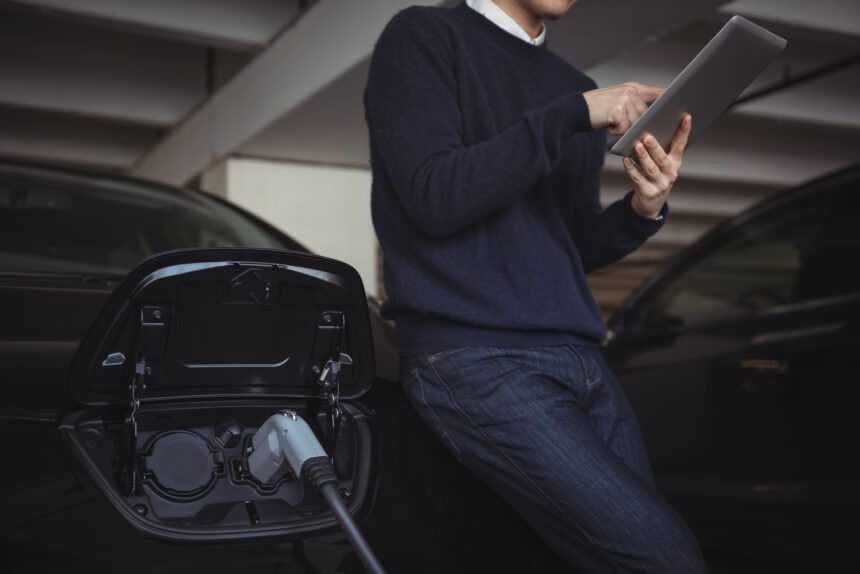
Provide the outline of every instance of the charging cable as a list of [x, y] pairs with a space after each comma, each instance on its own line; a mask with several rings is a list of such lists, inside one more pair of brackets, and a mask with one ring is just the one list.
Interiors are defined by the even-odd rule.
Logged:
[[372, 574], [385, 574], [383, 569], [347, 510], [336, 490], [338, 479], [329, 457], [306, 422], [294, 412], [285, 410], [277, 413], [268, 418], [253, 436], [252, 451], [247, 460], [249, 472], [262, 483], [268, 483], [291, 468], [306, 487], [320, 492], [334, 514], [368, 572]]

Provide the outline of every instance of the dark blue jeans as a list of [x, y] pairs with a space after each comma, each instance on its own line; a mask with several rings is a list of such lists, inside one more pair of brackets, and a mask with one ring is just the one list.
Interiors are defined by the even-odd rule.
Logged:
[[597, 346], [563, 345], [539, 347], [505, 347], [469, 346], [428, 355], [401, 357], [401, 380], [409, 402], [454, 456], [505, 499], [563, 559], [584, 572], [649, 572], [665, 574], [707, 572], [697, 542], [688, 527], [655, 488], [645, 447], [634, 413]]

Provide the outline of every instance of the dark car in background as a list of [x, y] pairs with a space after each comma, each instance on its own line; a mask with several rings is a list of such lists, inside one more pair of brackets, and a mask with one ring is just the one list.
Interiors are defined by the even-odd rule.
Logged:
[[860, 336], [860, 164], [805, 185], [777, 194], [716, 227], [645, 282], [608, 321], [611, 337], [603, 352], [638, 414], [659, 487], [692, 527], [712, 562], [737, 556], [763, 571], [860, 571], [856, 542], [860, 537]]
[[[333, 457], [342, 496], [385, 567], [392, 572], [562, 571], [563, 567], [517, 515], [450, 456], [409, 407], [399, 387], [392, 327], [380, 319], [375, 301], [367, 299], [358, 274], [346, 264], [312, 254], [278, 230], [229, 203], [203, 193], [116, 176], [7, 162], [0, 164], [0, 524], [0, 572], [207, 572], [361, 572], [363, 568], [321, 500], [289, 474], [271, 484], [261, 484], [249, 475], [245, 458], [250, 437], [268, 416], [287, 407], [305, 417]], [[336, 386], [319, 382], [329, 360], [341, 366]]]

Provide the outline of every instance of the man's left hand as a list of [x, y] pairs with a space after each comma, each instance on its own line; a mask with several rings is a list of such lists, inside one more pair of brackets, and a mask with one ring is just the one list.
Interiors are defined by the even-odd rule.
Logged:
[[648, 134], [633, 147], [639, 165], [627, 156], [623, 160], [624, 167], [634, 185], [634, 192], [631, 205], [638, 214], [652, 219], [656, 218], [667, 199], [671, 189], [678, 176], [684, 152], [691, 129], [691, 116], [686, 113], [670, 145], [668, 154], [652, 135]]

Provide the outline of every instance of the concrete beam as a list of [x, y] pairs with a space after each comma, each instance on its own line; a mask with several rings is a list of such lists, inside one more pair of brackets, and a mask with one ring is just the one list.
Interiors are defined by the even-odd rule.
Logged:
[[[335, 0], [320, 0], [311, 7], [289, 28], [282, 33], [264, 51], [142, 159], [132, 172], [137, 174], [172, 183], [184, 183], [214, 161], [232, 152], [303, 102], [316, 95], [326, 86], [366, 58], [387, 21], [398, 11], [414, 3], [409, 0], [365, 0], [361, 2], [342, 2]], [[309, 65], [307, 54], [313, 54], [313, 64]], [[357, 92], [350, 97], [360, 97]]]
[[739, 14], [752, 19], [798, 26], [823, 32], [851, 37], [860, 37], [860, 3], [854, 0], [735, 0], [722, 7], [721, 12], [728, 14]]
[[268, 126], [237, 149], [238, 154], [264, 158], [321, 163], [369, 168], [368, 138], [361, 95], [366, 82], [370, 61], [368, 56], [336, 79], [313, 97], [300, 104], [280, 119]]
[[105, 168], [119, 170], [127, 170], [143, 152], [157, 141], [158, 134], [155, 130], [56, 114], [52, 114], [0, 107], [0, 156], [18, 159], [42, 161], [52, 163]]
[[732, 110], [737, 115], [778, 120], [840, 129], [849, 128], [860, 132], [860, 100], [857, 96], [860, 92], [860, 65], [856, 65], [818, 79], [782, 90], [740, 105]]
[[[0, 105], [50, 111], [149, 126], [171, 127], [207, 95], [206, 52], [203, 47], [150, 38], [142, 38], [89, 26], [68, 26], [61, 22], [29, 13], [17, 12], [0, 18]], [[232, 72], [239, 63], [234, 53], [216, 52], [215, 62], [229, 66], [223, 72]]]
[[13, 0], [14, 4], [36, 8], [60, 15], [91, 19], [99, 23], [138, 32], [170, 37], [201, 45], [216, 46], [232, 49], [246, 50], [262, 46], [298, 13], [298, 0], [182, 0], [148, 0], [144, 2], [132, 0]]
[[[753, 185], [789, 187], [855, 162], [860, 155], [860, 141], [856, 130], [825, 128], [820, 126], [761, 118], [751, 118], [729, 113], [716, 122], [686, 151], [682, 177]], [[624, 172], [620, 157], [606, 153], [606, 169], [613, 172]]]

